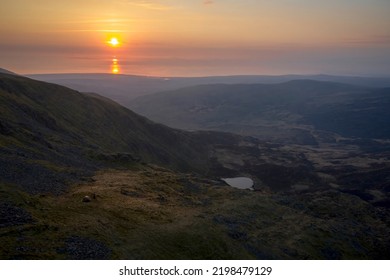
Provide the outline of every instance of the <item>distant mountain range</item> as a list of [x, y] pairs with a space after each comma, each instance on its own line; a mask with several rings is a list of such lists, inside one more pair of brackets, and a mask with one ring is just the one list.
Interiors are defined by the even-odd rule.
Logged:
[[278, 76], [256, 75], [197, 77], [158, 77], [146, 76], [124, 75], [102, 74], [36, 74], [27, 76], [34, 79], [58, 84], [83, 92], [94, 92], [109, 98], [128, 108], [131, 106], [131, 100], [137, 97], [164, 91], [175, 90], [180, 88], [199, 85], [216, 84], [256, 84], [260, 83], [273, 84], [281, 83], [299, 79], [308, 79], [320, 81], [327, 81], [343, 83], [362, 86], [377, 87], [390, 87], [390, 77], [356, 77], [342, 76], [320, 75], [284, 75]]
[[131, 109], [151, 119], [173, 127], [191, 130], [212, 130], [225, 131], [254, 136], [269, 140], [313, 144], [319, 131], [324, 131], [348, 137], [390, 139], [390, 129], [390, 88], [373, 88], [330, 82], [307, 80], [296, 80], [278, 84], [239, 84], [231, 85], [225, 84], [203, 85], [191, 87], [140, 97], [132, 101]]

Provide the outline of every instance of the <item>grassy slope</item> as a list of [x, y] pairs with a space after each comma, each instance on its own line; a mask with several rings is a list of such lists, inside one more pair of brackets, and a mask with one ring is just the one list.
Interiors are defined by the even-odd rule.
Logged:
[[[127, 151], [141, 154], [148, 149], [153, 150], [157, 144], [160, 150], [164, 149], [167, 154], [172, 153], [167, 143], [174, 140], [186, 140], [190, 138], [179, 131], [170, 130], [160, 125], [153, 123], [110, 101], [82, 94], [67, 88], [14, 76], [2, 76], [2, 110], [12, 122], [24, 121], [26, 116], [20, 113], [26, 113], [35, 124], [46, 127], [55, 131], [70, 133], [73, 138], [84, 140], [87, 144], [96, 145], [103, 149], [111, 151]], [[144, 154], [142, 156], [153, 156]]]

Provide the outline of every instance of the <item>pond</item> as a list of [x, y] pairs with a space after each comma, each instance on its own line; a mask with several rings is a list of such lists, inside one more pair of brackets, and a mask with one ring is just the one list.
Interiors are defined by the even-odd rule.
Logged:
[[222, 178], [221, 180], [228, 184], [230, 186], [240, 189], [246, 189], [253, 190], [253, 186], [254, 184], [253, 180], [247, 177], [238, 177], [234, 178]]

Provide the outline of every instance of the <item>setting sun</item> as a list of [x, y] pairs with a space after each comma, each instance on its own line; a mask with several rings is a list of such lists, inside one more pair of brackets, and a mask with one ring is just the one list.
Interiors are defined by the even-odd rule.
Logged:
[[119, 41], [116, 37], [112, 37], [108, 42], [108, 44], [112, 46], [113, 47], [117, 47], [119, 45]]

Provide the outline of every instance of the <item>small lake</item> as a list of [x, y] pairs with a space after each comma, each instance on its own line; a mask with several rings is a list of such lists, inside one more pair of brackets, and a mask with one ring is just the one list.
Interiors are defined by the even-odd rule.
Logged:
[[221, 180], [228, 184], [228, 185], [238, 189], [248, 189], [253, 190], [254, 183], [253, 180], [247, 177], [237, 177], [235, 178], [222, 178]]

